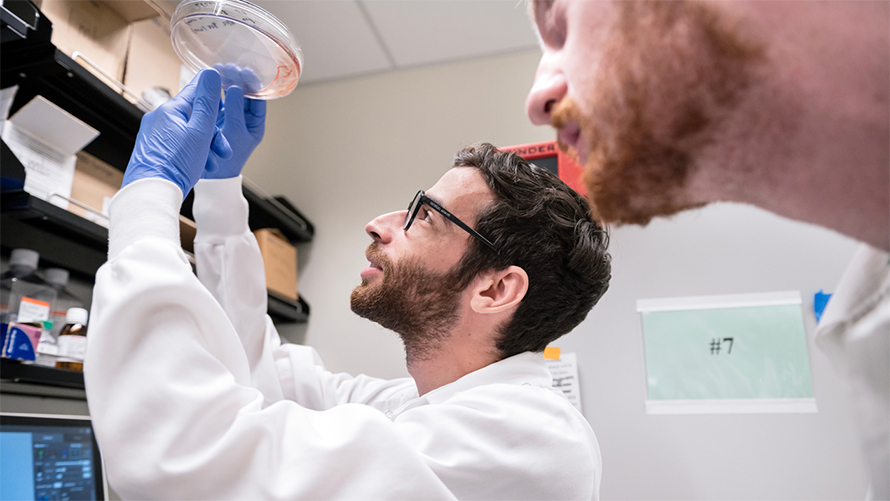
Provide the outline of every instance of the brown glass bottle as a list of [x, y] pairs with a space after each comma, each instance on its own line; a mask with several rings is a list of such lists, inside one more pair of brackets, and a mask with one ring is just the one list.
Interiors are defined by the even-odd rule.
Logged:
[[56, 362], [56, 368], [83, 371], [83, 362], [86, 346], [87, 324], [87, 311], [82, 308], [70, 308], [67, 313], [66, 320], [66, 324], [60, 332], [58, 340], [59, 356]]

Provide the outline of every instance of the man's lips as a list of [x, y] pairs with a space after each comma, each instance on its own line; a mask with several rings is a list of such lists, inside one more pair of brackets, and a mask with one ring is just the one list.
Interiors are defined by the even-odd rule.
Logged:
[[576, 121], [572, 120], [559, 129], [557, 139], [560, 144], [575, 151], [581, 163], [585, 161], [586, 152], [581, 152], [582, 140], [581, 127]]
[[370, 255], [366, 255], [366, 258], [369, 262], [369, 266], [362, 270], [360, 276], [363, 278], [368, 278], [382, 272], [383, 270], [377, 259]]

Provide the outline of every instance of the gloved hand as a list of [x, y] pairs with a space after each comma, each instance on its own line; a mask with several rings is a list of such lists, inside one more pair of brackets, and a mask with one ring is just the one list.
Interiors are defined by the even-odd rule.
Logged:
[[250, 68], [240, 68], [230, 63], [224, 66], [218, 64], [214, 66], [221, 74], [223, 81], [234, 85], [227, 88], [224, 106], [217, 119], [217, 127], [221, 129], [233, 152], [230, 158], [223, 158], [211, 151], [202, 177], [208, 179], [232, 178], [239, 175], [248, 158], [264, 137], [266, 109], [266, 101], [244, 98], [243, 89], [254, 89], [260, 84], [258, 79]]
[[222, 64], [217, 63], [213, 66], [220, 74], [223, 88], [227, 89], [232, 86], [237, 86], [247, 93], [256, 93], [261, 90], [262, 86], [259, 78], [251, 68], [242, 68], [233, 63]]
[[174, 182], [182, 191], [184, 197], [189, 193], [204, 171], [208, 156], [211, 151], [220, 158], [231, 158], [232, 150], [226, 139], [215, 125], [220, 105], [220, 75], [214, 70], [206, 69], [201, 71], [178, 95], [155, 110], [144, 115], [133, 152], [123, 179], [122, 188], [139, 179], [150, 178], [162, 178]]

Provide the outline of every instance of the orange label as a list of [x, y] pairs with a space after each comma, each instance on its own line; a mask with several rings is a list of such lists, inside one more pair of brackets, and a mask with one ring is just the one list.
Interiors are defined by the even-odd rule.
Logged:
[[44, 307], [49, 308], [50, 304], [47, 302], [38, 300], [28, 297], [22, 297], [21, 302], [24, 303], [30, 303], [34, 305], [35, 306], [40, 306]]

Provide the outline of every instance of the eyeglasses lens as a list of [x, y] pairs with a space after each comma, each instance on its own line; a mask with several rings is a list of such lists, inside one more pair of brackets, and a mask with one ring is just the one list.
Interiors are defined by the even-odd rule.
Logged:
[[423, 193], [422, 191], [418, 191], [411, 203], [409, 205], [405, 218], [403, 225], [403, 230], [406, 232], [411, 225], [415, 217], [419, 207], [421, 198]]

